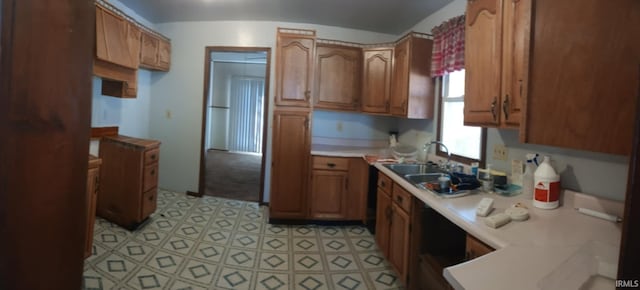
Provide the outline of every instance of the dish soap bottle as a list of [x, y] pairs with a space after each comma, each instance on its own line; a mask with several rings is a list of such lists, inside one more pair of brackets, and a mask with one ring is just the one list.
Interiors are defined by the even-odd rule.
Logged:
[[534, 189], [533, 206], [544, 209], [553, 209], [559, 207], [560, 183], [560, 177], [553, 168], [550, 163], [550, 156], [544, 156], [543, 162], [539, 165], [534, 174]]

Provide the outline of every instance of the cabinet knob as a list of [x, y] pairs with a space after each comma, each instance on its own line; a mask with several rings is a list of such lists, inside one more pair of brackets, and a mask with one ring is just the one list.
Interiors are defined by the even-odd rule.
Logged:
[[327, 165], [329, 168], [333, 168], [337, 165], [334, 163], [327, 163]]
[[150, 158], [153, 160], [157, 159], [156, 158], [156, 156], [154, 153], [153, 156], [152, 154]]
[[505, 97], [505, 100], [504, 100], [502, 105], [503, 109], [504, 117], [505, 115], [505, 120], [508, 120], [509, 116], [509, 97], [508, 93]]
[[400, 203], [404, 202], [403, 201], [403, 200], [402, 196], [396, 196], [396, 201]]
[[151, 170], [150, 173], [150, 175], [155, 175], [155, 170]]

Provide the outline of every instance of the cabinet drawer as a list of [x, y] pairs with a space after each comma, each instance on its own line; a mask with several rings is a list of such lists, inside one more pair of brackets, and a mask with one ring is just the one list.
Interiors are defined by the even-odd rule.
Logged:
[[379, 172], [378, 175], [378, 181], [377, 186], [385, 191], [389, 194], [392, 192], [392, 185], [393, 183], [391, 179], [383, 173]]
[[393, 189], [392, 196], [393, 202], [399, 205], [402, 209], [408, 213], [410, 213], [412, 195], [407, 191], [403, 188], [399, 186], [394, 186]]
[[142, 216], [140, 218], [141, 220], [147, 217], [154, 212], [155, 212], [157, 205], [157, 188], [154, 188], [150, 190], [145, 192], [142, 196], [141, 207], [141, 214]]
[[159, 148], [154, 148], [156, 149], [151, 149], [146, 151], [144, 154], [144, 163], [146, 164], [150, 164], [159, 160]]
[[143, 176], [143, 186], [142, 191], [145, 192], [157, 186], [158, 174], [158, 163], [153, 163], [153, 164], [145, 166]]
[[347, 158], [331, 157], [314, 156], [312, 161], [313, 169], [334, 170], [341, 170], [345, 171], [348, 170], [349, 161]]

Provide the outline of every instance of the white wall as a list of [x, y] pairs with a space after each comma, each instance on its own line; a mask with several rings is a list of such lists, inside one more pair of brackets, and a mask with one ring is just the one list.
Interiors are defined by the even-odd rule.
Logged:
[[[309, 29], [316, 29], [318, 37], [332, 39], [365, 43], [385, 42], [395, 40], [397, 36], [334, 27], [292, 23], [268, 22], [243, 22], [221, 21], [217, 22], [185, 22], [156, 24], [159, 31], [172, 39], [172, 64], [170, 72], [153, 74], [151, 83], [153, 99], [150, 114], [150, 136], [161, 141], [163, 157], [160, 161], [160, 187], [183, 192], [187, 190], [198, 191], [199, 162], [201, 138], [205, 46], [233, 46], [266, 47], [272, 48], [269, 94], [269, 125], [267, 141], [267, 164], [271, 164], [271, 124], [275, 86], [275, 53], [276, 31], [278, 27]], [[265, 192], [265, 201], [269, 196], [270, 170], [267, 165]], [[166, 117], [169, 111], [172, 118]]]
[[[493, 149], [496, 144], [507, 146], [509, 159], [524, 159], [526, 153], [532, 152], [551, 156], [556, 170], [561, 174], [561, 181], [563, 187], [598, 196], [619, 200], [624, 200], [627, 177], [628, 157], [612, 155], [529, 144], [523, 144], [518, 141], [518, 130], [508, 130], [488, 129], [487, 144], [487, 163], [491, 163], [495, 169], [510, 172], [510, 162], [498, 161], [493, 159]], [[426, 121], [414, 120], [400, 121], [399, 127], [401, 132], [400, 141], [410, 143], [421, 143], [423, 138], [428, 140], [435, 139], [435, 135], [437, 123], [435, 119]], [[444, 21], [464, 13], [466, 0], [455, 0], [453, 2], [426, 18], [415, 26], [412, 30], [427, 32]], [[555, 130], [561, 130], [561, 128], [549, 128]]]

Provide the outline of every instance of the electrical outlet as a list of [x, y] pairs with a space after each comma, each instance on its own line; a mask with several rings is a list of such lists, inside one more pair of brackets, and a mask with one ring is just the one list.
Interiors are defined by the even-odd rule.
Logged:
[[506, 147], [506, 146], [498, 144], [494, 145], [493, 155], [493, 159], [496, 160], [508, 161], [508, 151]]

